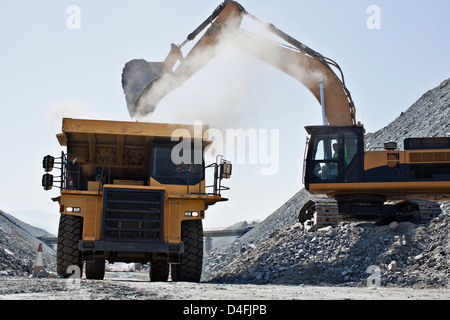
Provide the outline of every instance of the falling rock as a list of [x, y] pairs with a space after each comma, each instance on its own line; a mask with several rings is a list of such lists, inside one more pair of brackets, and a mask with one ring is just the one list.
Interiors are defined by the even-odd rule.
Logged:
[[331, 226], [326, 226], [328, 227], [323, 227], [317, 230], [319, 232], [323, 232], [325, 233], [331, 231], [333, 227]]
[[398, 229], [399, 225], [399, 223], [395, 221], [391, 223], [390, 222], [389, 226], [392, 231], [394, 231]]
[[388, 266], [388, 270], [392, 272], [395, 272], [397, 269], [397, 261], [391, 261], [389, 265]]

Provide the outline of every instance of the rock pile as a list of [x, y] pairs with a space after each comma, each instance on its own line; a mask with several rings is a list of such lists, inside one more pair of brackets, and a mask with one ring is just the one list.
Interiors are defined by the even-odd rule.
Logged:
[[15, 254], [8, 249], [4, 248], [0, 250], [0, 276], [6, 276], [29, 275], [32, 273], [33, 265], [33, 261], [25, 259], [18, 259], [13, 255]]
[[[0, 276], [29, 276], [32, 274], [39, 244], [41, 241], [29, 233], [34, 227], [27, 225], [23, 222], [19, 221], [10, 215], [0, 211]], [[56, 270], [56, 252], [44, 244], [43, 247], [43, 256], [44, 264], [47, 269], [52, 271]]]
[[259, 242], [269, 237], [279, 230], [296, 222], [299, 211], [303, 204], [311, 198], [311, 194], [307, 190], [303, 189], [295, 195], [282, 206], [254, 228], [244, 235], [227, 246], [218, 248], [204, 253], [204, 259], [202, 277], [203, 280], [209, 280], [220, 270], [228, 264], [235, 260], [240, 258], [243, 253], [256, 247]]
[[378, 226], [372, 223], [352, 223], [323, 228], [313, 233], [304, 231], [298, 223], [284, 228], [268, 237], [255, 246], [241, 247], [240, 258], [228, 263], [232, 258], [219, 253], [210, 256], [217, 270], [211, 281], [216, 282], [247, 283], [269, 283], [327, 285], [351, 284], [365, 286], [368, 278], [371, 274], [367, 273], [369, 266], [380, 271], [382, 285], [449, 287], [450, 284], [450, 216], [443, 215], [425, 226], [418, 225], [408, 222], [396, 223], [386, 226]]
[[450, 134], [450, 79], [446, 79], [437, 87], [427, 92], [416, 102], [404, 112], [401, 113], [399, 117], [383, 128], [374, 133], [367, 134], [366, 139], [366, 148], [382, 146], [384, 142], [394, 141], [397, 142], [399, 148], [403, 148], [403, 139], [413, 137], [427, 137], [446, 136]]

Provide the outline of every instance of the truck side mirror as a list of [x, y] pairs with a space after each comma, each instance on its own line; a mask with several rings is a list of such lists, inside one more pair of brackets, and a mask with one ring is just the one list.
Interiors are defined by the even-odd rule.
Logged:
[[55, 159], [53, 156], [48, 155], [43, 158], [43, 167], [45, 172], [50, 172], [52, 171], [54, 167], [54, 163]]
[[232, 171], [232, 165], [230, 162], [224, 161], [224, 162], [220, 164], [220, 178], [223, 179], [228, 179], [231, 177]]
[[53, 175], [47, 173], [43, 175], [42, 180], [42, 185], [45, 191], [48, 191], [52, 189], [53, 183]]

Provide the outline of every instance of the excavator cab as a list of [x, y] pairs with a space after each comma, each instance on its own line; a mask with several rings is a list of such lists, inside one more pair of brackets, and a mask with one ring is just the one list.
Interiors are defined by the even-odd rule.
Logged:
[[307, 143], [307, 150], [305, 154], [304, 169], [304, 183], [307, 190], [310, 190], [310, 186], [314, 184], [336, 183], [349, 182], [358, 182], [362, 180], [363, 176], [363, 166], [362, 166], [364, 154], [364, 130], [362, 126], [309, 126], [305, 128], [309, 136]]

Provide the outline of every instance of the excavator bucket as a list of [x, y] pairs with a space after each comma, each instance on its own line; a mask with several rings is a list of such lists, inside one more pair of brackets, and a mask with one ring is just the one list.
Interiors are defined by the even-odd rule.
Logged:
[[[122, 76], [122, 83], [129, 112], [132, 118], [145, 116], [151, 114], [155, 109], [158, 103], [168, 94], [180, 86], [198, 70], [217, 54], [215, 50], [203, 50], [215, 46], [219, 43], [218, 36], [225, 33], [230, 34], [234, 31], [238, 30], [245, 12], [245, 9], [236, 2], [227, 0], [216, 9], [211, 16], [200, 25], [194, 32], [190, 34], [185, 42], [179, 46], [172, 44], [171, 51], [164, 62], [148, 62], [144, 60], [132, 60], [125, 65]], [[189, 54], [184, 59], [181, 49], [188, 41], [192, 41], [208, 24], [212, 24]], [[180, 64], [173, 72], [173, 69], [179, 60]], [[201, 52], [201, 60], [199, 57], [198, 52]], [[205, 55], [204, 51], [209, 52]]]
[[126, 99], [128, 109], [131, 116], [132, 117], [140, 116], [152, 113], [156, 108], [157, 102], [152, 102], [152, 99], [148, 99], [147, 93], [151, 89], [152, 85], [166, 73], [163, 62], [148, 62], [142, 59], [137, 60], [132, 60], [125, 65], [122, 76], [122, 84]]

